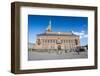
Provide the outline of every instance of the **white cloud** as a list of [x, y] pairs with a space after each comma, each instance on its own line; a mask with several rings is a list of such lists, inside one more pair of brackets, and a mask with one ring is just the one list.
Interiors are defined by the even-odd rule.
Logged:
[[89, 35], [85, 33], [85, 31], [78, 32], [72, 31], [73, 34], [78, 35], [79, 35], [81, 39], [83, 38], [87, 38], [88, 36]]

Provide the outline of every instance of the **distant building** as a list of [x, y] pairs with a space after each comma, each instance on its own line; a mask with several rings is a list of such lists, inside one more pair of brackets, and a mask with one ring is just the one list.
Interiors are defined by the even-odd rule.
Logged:
[[32, 47], [35, 49], [59, 49], [57, 50], [66, 49], [73, 49], [77, 47], [78, 46], [80, 46], [80, 40], [79, 36], [74, 34], [71, 32], [52, 32], [51, 26], [51, 22], [50, 20], [47, 30], [46, 28], [46, 32], [39, 34], [37, 34], [37, 37], [35, 45]]

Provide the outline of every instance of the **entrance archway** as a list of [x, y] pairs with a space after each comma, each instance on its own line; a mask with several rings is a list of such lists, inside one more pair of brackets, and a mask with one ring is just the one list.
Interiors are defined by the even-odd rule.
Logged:
[[61, 45], [58, 45], [58, 50], [61, 50]]

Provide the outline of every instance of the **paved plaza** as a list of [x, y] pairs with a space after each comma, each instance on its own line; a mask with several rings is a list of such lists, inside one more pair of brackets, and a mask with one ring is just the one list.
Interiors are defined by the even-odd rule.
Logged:
[[84, 58], [88, 58], [88, 54], [87, 51], [79, 52], [72, 51], [58, 50], [60, 51], [54, 50], [43, 50], [45, 51], [37, 50], [39, 51], [35, 50], [32, 50], [28, 51], [28, 60], [49, 60], [62, 59], [75, 59]]

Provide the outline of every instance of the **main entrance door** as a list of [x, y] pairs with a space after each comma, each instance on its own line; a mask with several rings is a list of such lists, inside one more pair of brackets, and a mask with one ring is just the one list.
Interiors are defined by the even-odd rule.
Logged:
[[61, 45], [58, 45], [58, 50], [61, 50]]

